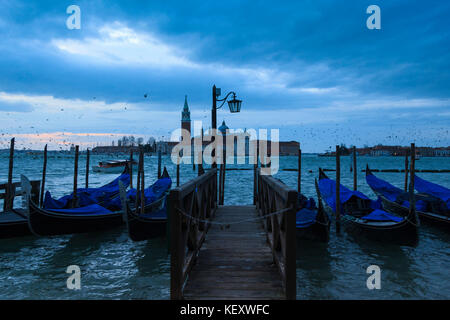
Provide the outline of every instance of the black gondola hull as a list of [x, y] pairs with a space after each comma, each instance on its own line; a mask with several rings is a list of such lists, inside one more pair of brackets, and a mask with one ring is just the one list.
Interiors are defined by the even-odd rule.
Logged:
[[316, 222], [310, 226], [303, 228], [296, 228], [296, 236], [298, 240], [302, 239], [306, 239], [310, 240], [317, 241], [327, 242], [329, 239], [330, 221], [327, 214], [324, 209], [322, 205], [319, 206], [316, 218]]
[[129, 217], [128, 224], [128, 231], [130, 238], [134, 241], [141, 241], [164, 236], [166, 235], [167, 221], [166, 219], [162, 220], [156, 219], [150, 219], [140, 218], [135, 216], [133, 217]]
[[28, 226], [28, 222], [26, 218], [14, 212], [5, 212], [0, 214], [1, 215], [0, 220], [0, 239], [4, 239], [31, 235], [31, 232]]
[[[417, 211], [419, 217], [421, 222], [424, 222], [430, 225], [436, 226], [446, 230], [450, 232], [450, 218], [442, 216], [432, 213]], [[390, 211], [402, 216], [406, 216], [409, 212], [409, 209], [395, 202], [389, 200], [382, 195], [378, 195], [382, 201], [383, 208]]]
[[[408, 210], [408, 214], [403, 216], [405, 217], [401, 222], [383, 223], [368, 221], [364, 221], [347, 214], [341, 214], [340, 219], [337, 224], [343, 226], [347, 232], [357, 236], [363, 236], [369, 239], [377, 241], [393, 243], [403, 245], [415, 246], [418, 241], [418, 230], [419, 222], [415, 213]], [[317, 187], [318, 197], [328, 214], [336, 219], [336, 215], [334, 211], [323, 199], [318, 188]], [[319, 179], [328, 178], [321, 169]], [[386, 208], [385, 208], [388, 212], [396, 213]]]
[[143, 217], [135, 214], [127, 204], [126, 215], [126, 221], [129, 237], [134, 241], [141, 241], [163, 236], [166, 236], [167, 220], [162, 218], [156, 219]]
[[[365, 223], [361, 222], [357, 222], [348, 215], [341, 215], [339, 223], [345, 230], [345, 231], [353, 235], [357, 240], [362, 236], [371, 240], [402, 245], [415, 246], [418, 242], [418, 227], [416, 223], [405, 218], [404, 220], [387, 227], [383, 227], [370, 222]], [[325, 204], [327, 212], [333, 215], [335, 211]]]
[[32, 233], [39, 236], [46, 236], [57, 235], [92, 232], [110, 229], [119, 226], [123, 224], [123, 220], [121, 212], [115, 212], [110, 214], [100, 215], [90, 215], [60, 214], [47, 211], [38, 207], [31, 201], [29, 201], [29, 207], [28, 224]]
[[[429, 212], [417, 211], [418, 216], [421, 222], [424, 222], [430, 225], [436, 226], [448, 231], [450, 231], [450, 217], [443, 216], [438, 214]], [[389, 200], [382, 194], [376, 190], [371, 188], [374, 193], [381, 199], [383, 208], [398, 215], [405, 217], [409, 215], [409, 208], [405, 207], [400, 204], [393, 201]], [[368, 166], [366, 166], [366, 176], [372, 174], [372, 172]]]
[[327, 242], [329, 239], [329, 231], [330, 225], [322, 225], [318, 223], [317, 223], [305, 228], [296, 228], [296, 236], [298, 240], [306, 239], [309, 240]]

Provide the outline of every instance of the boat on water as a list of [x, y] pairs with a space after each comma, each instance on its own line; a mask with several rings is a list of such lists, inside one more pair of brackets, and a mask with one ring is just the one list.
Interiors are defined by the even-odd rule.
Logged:
[[[375, 240], [407, 245], [415, 245], [418, 240], [418, 231], [419, 221], [415, 210], [410, 210], [406, 216], [398, 215], [390, 211], [384, 211], [380, 200], [374, 201], [359, 191], [352, 191], [341, 185], [340, 186], [340, 220], [347, 231], [357, 233], [371, 239]], [[319, 169], [318, 195], [328, 213], [333, 216], [336, 216], [336, 182], [328, 178], [323, 171]]]
[[31, 232], [28, 226], [28, 221], [26, 215], [26, 210], [22, 209], [12, 209], [12, 210], [0, 213], [0, 239], [3, 239], [17, 237], [31, 235]]
[[[328, 214], [324, 209], [321, 201], [319, 199], [318, 206], [313, 198], [308, 198], [299, 192], [298, 197], [298, 203], [299, 209], [296, 214], [296, 233], [297, 239], [301, 239], [316, 240], [325, 242], [329, 240], [330, 220]], [[317, 179], [315, 182], [316, 190], [318, 189]]]
[[165, 235], [167, 226], [167, 218], [166, 199], [172, 185], [172, 181], [165, 167], [164, 168], [162, 175], [156, 182], [144, 190], [145, 202], [144, 213], [141, 213], [140, 208], [136, 209], [135, 203], [140, 201], [136, 189], [132, 189], [126, 192], [124, 186], [120, 187], [122, 207], [125, 208], [123, 213], [129, 236], [134, 241], [141, 241]]
[[[450, 190], [444, 187], [427, 181], [415, 175], [414, 177], [415, 181], [414, 187], [419, 193], [415, 195], [415, 205], [417, 213], [422, 221], [428, 223], [443, 227], [450, 231]], [[408, 193], [375, 176], [367, 165], [366, 170], [366, 180], [369, 186], [382, 201], [383, 207], [402, 216], [409, 214], [409, 197]]]
[[78, 233], [90, 232], [108, 229], [123, 224], [122, 209], [116, 205], [119, 194], [119, 182], [124, 185], [128, 186], [130, 182], [130, 177], [127, 167], [122, 174], [111, 182], [99, 188], [83, 188], [77, 189], [77, 194], [75, 198], [73, 194], [67, 195], [59, 199], [53, 199], [47, 190], [42, 208], [31, 199], [31, 189], [29, 180], [25, 176], [21, 175], [22, 187], [25, 193], [25, 201], [27, 205], [27, 213], [26, 215], [29, 228], [33, 234], [40, 236], [45, 236]]
[[133, 160], [109, 160], [105, 161], [101, 161], [97, 166], [92, 166], [93, 172], [108, 173], [118, 173], [122, 172], [127, 165], [130, 167], [132, 166], [136, 166], [137, 162]]

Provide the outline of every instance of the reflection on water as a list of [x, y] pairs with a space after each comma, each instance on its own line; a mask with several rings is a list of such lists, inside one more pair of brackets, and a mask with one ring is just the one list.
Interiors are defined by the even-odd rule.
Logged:
[[[169, 295], [170, 259], [165, 239], [154, 239], [137, 243], [129, 239], [123, 227], [103, 232], [42, 238], [30, 237], [0, 240], [0, 299], [167, 299]], [[446, 299], [450, 298], [450, 287], [447, 268], [450, 263], [450, 236], [447, 232], [425, 225], [421, 226], [418, 246], [413, 248], [404, 246], [384, 244], [352, 237], [343, 230], [337, 235], [333, 224], [329, 243], [298, 241], [297, 255], [298, 299], [305, 299]], [[71, 155], [65, 155], [60, 158], [49, 156], [46, 189], [56, 196], [62, 196], [72, 189], [73, 160]], [[227, 171], [225, 198], [225, 204], [247, 204], [253, 201], [253, 171]], [[315, 196], [314, 181], [319, 167], [334, 168], [334, 159], [305, 155], [302, 162], [302, 191], [309, 196]], [[359, 157], [358, 162], [358, 189], [371, 197], [375, 197], [365, 183], [363, 169], [367, 163], [373, 168], [384, 169], [403, 168], [403, 158], [379, 157]], [[41, 157], [28, 158], [18, 152], [15, 160], [14, 180], [18, 182], [21, 172], [31, 179], [40, 179], [42, 161]], [[66, 267], [73, 264], [80, 266], [82, 274], [80, 291], [66, 289]], [[381, 290], [367, 290], [367, 267], [373, 264], [381, 267]], [[419, 169], [448, 168], [450, 163], [444, 158], [423, 158], [415, 163]], [[157, 177], [156, 157], [145, 157], [146, 183], [152, 183]], [[352, 176], [349, 156], [341, 159], [342, 171], [342, 184], [352, 187]], [[450, 187], [450, 174], [418, 173], [421, 177]], [[116, 175], [90, 173], [90, 186], [99, 186], [112, 180]], [[377, 173], [378, 176], [403, 188], [403, 173]], [[296, 172], [280, 171], [276, 176], [295, 189], [297, 182]], [[0, 181], [7, 180], [7, 156], [0, 154]], [[181, 168], [181, 184], [196, 176], [188, 164]], [[297, 157], [281, 157], [280, 168], [296, 168]], [[170, 176], [175, 177], [175, 168], [168, 157], [163, 157], [163, 165], [167, 165]], [[91, 154], [91, 164], [110, 158]], [[84, 183], [84, 166], [80, 164], [79, 185]], [[334, 178], [334, 172], [329, 172], [329, 177]], [[248, 164], [239, 168], [252, 168]], [[80, 155], [80, 163], [85, 159]], [[229, 168], [236, 165], [228, 164]]]

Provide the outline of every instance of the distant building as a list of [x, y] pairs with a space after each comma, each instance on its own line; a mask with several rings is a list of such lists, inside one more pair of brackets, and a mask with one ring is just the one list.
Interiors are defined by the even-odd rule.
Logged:
[[450, 147], [445, 147], [447, 148], [435, 148], [434, 151], [434, 156], [441, 157], [450, 157]]
[[98, 146], [93, 148], [91, 152], [94, 153], [100, 154], [101, 153], [130, 153], [131, 150], [133, 150], [133, 153], [139, 153], [139, 147], [137, 146]]
[[[362, 156], [366, 155], [373, 156], [403, 156], [409, 155], [410, 150], [410, 146], [393, 146], [377, 145], [372, 147], [356, 148], [357, 154]], [[450, 156], [450, 147], [440, 147], [436, 148], [430, 147], [416, 147], [416, 155], [424, 157], [431, 157], [438, 156], [443, 157]], [[335, 156], [335, 152], [329, 152], [320, 155], [325, 156]]]

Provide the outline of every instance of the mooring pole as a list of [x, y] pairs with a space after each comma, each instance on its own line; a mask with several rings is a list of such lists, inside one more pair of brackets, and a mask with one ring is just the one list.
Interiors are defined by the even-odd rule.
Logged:
[[336, 230], [339, 231], [340, 225], [340, 149], [339, 145], [336, 145], [336, 191], [335, 189], [336, 195]]
[[133, 188], [133, 179], [132, 181], [133, 177], [133, 150], [134, 149], [130, 148], [130, 155], [129, 166], [130, 182], [130, 188]]
[[139, 153], [138, 168], [137, 178], [136, 187], [136, 194], [135, 205], [136, 211], [135, 211], [137, 214], [138, 204], [138, 200], [140, 193], [140, 188], [141, 170], [141, 157]]
[[4, 211], [11, 210], [13, 206], [14, 199], [12, 181], [13, 172], [14, 158], [14, 152], [15, 138], [12, 138], [10, 144], [9, 164], [8, 171], [8, 177], [7, 186], [5, 192], [4, 207]]
[[217, 126], [217, 98], [216, 87], [217, 86], [213, 85], [212, 92], [212, 98], [213, 102], [212, 107], [212, 115], [211, 120], [212, 118], [211, 135], [211, 142], [214, 143], [214, 148], [211, 153], [212, 157], [212, 168], [217, 168], [216, 149], [217, 144], [216, 143], [215, 138]]
[[408, 170], [409, 172], [408, 167], [408, 152], [406, 149], [405, 158], [405, 176], [404, 191], [407, 192], [408, 190]]
[[224, 202], [224, 195], [225, 185], [226, 169], [226, 163], [224, 159], [223, 167], [223, 171], [222, 186], [222, 194], [221, 203], [223, 206]]
[[356, 152], [356, 148], [357, 147], [353, 146], [353, 188], [356, 192], [357, 188], [357, 163]]
[[[141, 179], [140, 184], [141, 182], [141, 188], [140, 192], [141, 192], [140, 196], [141, 204], [141, 214], [144, 214], [145, 212], [145, 199], [144, 195], [145, 191], [145, 185], [144, 166], [144, 156], [142, 148], [141, 148], [140, 152], [141, 164]], [[159, 173], [159, 177], [161, 176]]]
[[75, 207], [77, 202], [77, 186], [78, 168], [79, 149], [79, 147], [77, 144], [75, 147], [75, 156], [74, 173], [73, 192], [72, 208], [73, 207]]
[[410, 207], [410, 212], [411, 212], [416, 209], [415, 208], [415, 198], [414, 194], [415, 174], [415, 158], [416, 154], [415, 149], [415, 144], [411, 142], [411, 153], [410, 158], [411, 156], [410, 163], [410, 183], [409, 187]]
[[302, 153], [300, 147], [298, 150], [298, 169], [297, 184], [297, 188], [298, 194], [301, 194], [301, 157]]
[[40, 196], [40, 202], [39, 200], [40, 207], [43, 207], [43, 203], [45, 188], [46, 171], [47, 163], [47, 143], [44, 148], [44, 156], [43, 165], [42, 178]]
[[178, 154], [176, 168], [176, 186], [178, 187], [180, 184], [180, 163], [181, 161], [180, 156], [181, 158], [180, 154], [181, 150]]
[[87, 189], [89, 185], [89, 167], [90, 157], [90, 153], [89, 149], [87, 149], [86, 158], [86, 173], [85, 184], [85, 188]]
[[161, 146], [160, 144], [158, 151], [158, 170], [157, 174], [158, 180], [161, 176]]

